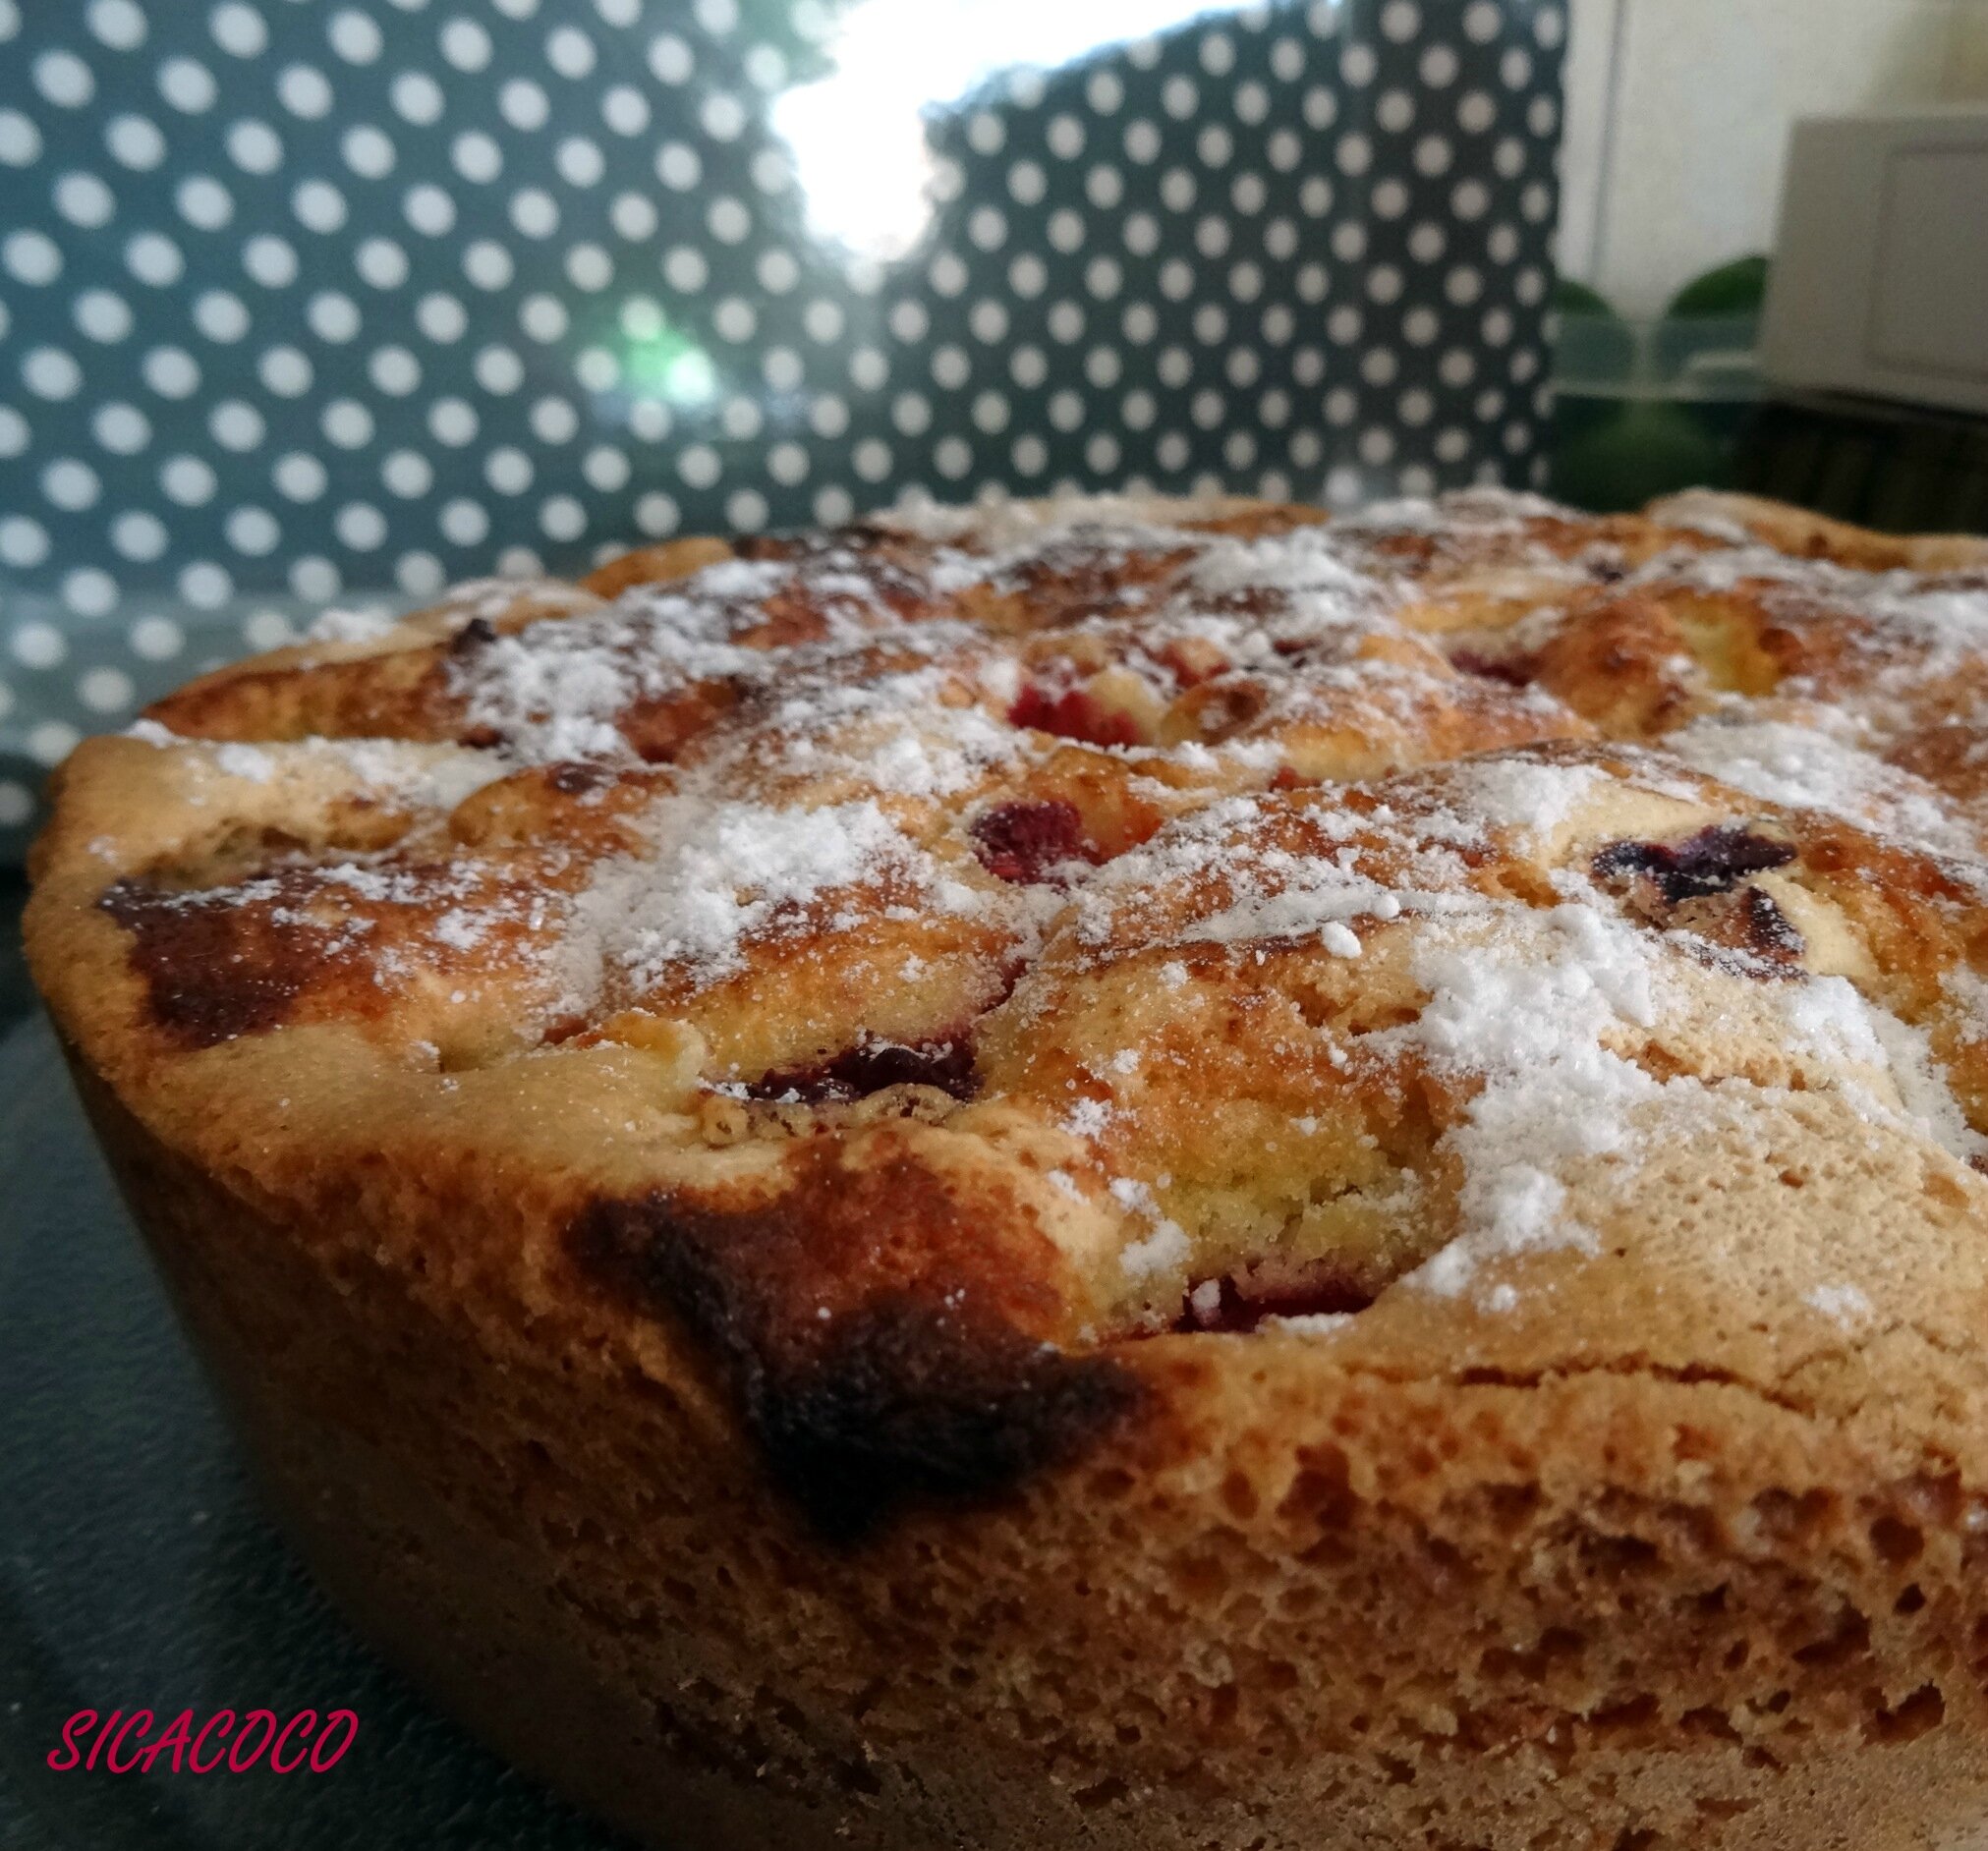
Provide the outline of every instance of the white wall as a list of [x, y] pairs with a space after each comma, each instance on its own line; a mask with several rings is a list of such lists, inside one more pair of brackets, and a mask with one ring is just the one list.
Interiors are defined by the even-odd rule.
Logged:
[[1562, 270], [1596, 286], [1626, 313], [1655, 313], [1680, 284], [1722, 260], [1771, 246], [1788, 126], [1797, 116], [1889, 105], [1988, 98], [1988, 0], [1572, 0], [1560, 252]]

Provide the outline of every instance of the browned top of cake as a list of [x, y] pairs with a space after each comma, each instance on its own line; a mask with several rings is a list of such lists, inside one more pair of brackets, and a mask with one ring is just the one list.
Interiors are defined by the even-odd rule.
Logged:
[[[1097, 501], [902, 516], [795, 539], [680, 542], [614, 561], [582, 587], [483, 585], [379, 635], [358, 627], [202, 679], [71, 759], [37, 863], [30, 955], [63, 1029], [157, 1135], [268, 1201], [402, 1225], [412, 1251], [689, 1334], [784, 1479], [825, 1522], [855, 1526], [904, 1494], [981, 1491], [1053, 1459], [1138, 1404], [1142, 1356], [1184, 1343], [1280, 1368], [1527, 1374], [1619, 1360], [1781, 1390], [1806, 1358], [1854, 1350], [1922, 1415], [1913, 1444], [1977, 1447], [1988, 1105], [1982, 698], [1988, 683], [1988, 572], [1957, 541], [1889, 541], [1762, 505], [1698, 497], [1637, 517], [1592, 520], [1530, 498], [1481, 491], [1332, 521], [1301, 507]], [[559, 1243], [506, 1245], [519, 1192], [548, 1206]]]

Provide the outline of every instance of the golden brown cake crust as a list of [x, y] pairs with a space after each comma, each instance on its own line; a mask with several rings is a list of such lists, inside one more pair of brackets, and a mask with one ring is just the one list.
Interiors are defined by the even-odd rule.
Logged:
[[1593, 522], [1528, 499], [1477, 495], [1328, 524], [1304, 509], [1115, 503], [882, 520], [845, 534], [633, 554], [573, 591], [475, 592], [390, 636], [336, 639], [194, 684], [137, 733], [80, 749], [37, 855], [28, 946], [107, 1150], [286, 1521], [359, 1619], [503, 1746], [659, 1843], [1557, 1847], [1960, 1845], [1988, 1795], [1988, 1351], [1987, 910], [1970, 757], [1927, 744], [1970, 725], [1988, 598], [1956, 556], [1726, 509]]

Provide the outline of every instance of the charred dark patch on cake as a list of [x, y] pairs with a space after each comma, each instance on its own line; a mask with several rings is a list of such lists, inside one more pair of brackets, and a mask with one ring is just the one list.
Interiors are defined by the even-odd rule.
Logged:
[[182, 1046], [196, 1049], [283, 1025], [330, 952], [330, 932], [315, 926], [282, 926], [220, 896], [179, 892], [128, 877], [113, 884], [98, 902], [99, 908], [132, 935], [129, 964], [144, 984], [148, 1011], [154, 1025]]
[[972, 1098], [978, 1086], [973, 1046], [963, 1034], [912, 1043], [871, 1038], [812, 1067], [771, 1071], [746, 1085], [747, 1095], [759, 1099], [816, 1103], [858, 1099], [896, 1086], [916, 1085], [935, 1088], [962, 1101]]
[[1018, 884], [1043, 884], [1056, 881], [1059, 871], [1074, 863], [1094, 863], [1101, 858], [1087, 837], [1083, 817], [1075, 806], [1062, 800], [1012, 801], [992, 807], [973, 821], [968, 830], [981, 864], [999, 879]]
[[828, 1141], [799, 1156], [791, 1187], [767, 1206], [725, 1211], [662, 1193], [596, 1204], [569, 1228], [570, 1252], [591, 1281], [649, 1316], [679, 1321], [715, 1366], [774, 1481], [824, 1538], [853, 1543], [907, 1505], [994, 1499], [1077, 1452], [1131, 1412], [1140, 1393], [1134, 1376], [1110, 1358], [1068, 1354], [1040, 1335], [1060, 1321], [1049, 1248], [1007, 1202], [979, 1195], [968, 1201], [908, 1155], [851, 1166]]

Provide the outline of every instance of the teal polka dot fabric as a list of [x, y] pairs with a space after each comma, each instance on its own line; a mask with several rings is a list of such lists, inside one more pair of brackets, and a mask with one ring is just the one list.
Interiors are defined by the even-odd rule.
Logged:
[[626, 546], [676, 533], [831, 523], [889, 499], [1133, 485], [1229, 488], [1340, 502], [1538, 475], [1564, 12], [1562, 0], [1331, 0], [1217, 9], [1164, 0], [0, 0], [0, 856], [18, 857], [34, 823], [39, 781], [83, 732], [126, 724], [141, 703], [211, 663], [286, 642], [330, 607], [416, 607], [456, 577], [583, 569]]

